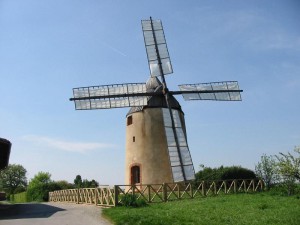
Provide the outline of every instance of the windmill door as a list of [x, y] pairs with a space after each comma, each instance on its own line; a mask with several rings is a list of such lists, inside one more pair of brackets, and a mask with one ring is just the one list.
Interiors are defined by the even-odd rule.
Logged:
[[136, 184], [140, 183], [140, 166], [134, 165], [136, 166], [132, 166], [131, 169], [131, 184]]

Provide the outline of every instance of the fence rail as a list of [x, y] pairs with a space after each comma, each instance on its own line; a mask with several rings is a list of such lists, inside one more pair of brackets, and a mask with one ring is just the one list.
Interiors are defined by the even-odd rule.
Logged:
[[85, 188], [61, 190], [52, 192], [49, 192], [49, 201], [56, 202], [67, 202], [81, 204], [81, 203], [88, 204], [93, 204], [104, 207], [110, 207], [122, 204], [122, 196], [126, 194], [135, 195], [139, 199], [144, 199], [147, 203], [162, 202], [191, 198], [194, 198], [200, 196], [207, 196], [223, 194], [230, 194], [243, 192], [245, 193], [263, 191], [264, 187], [264, 184], [262, 180], [256, 180], [234, 180], [212, 181], [202, 181], [199, 183], [191, 182], [193, 183], [172, 183], [156, 184], [134, 185], [115, 185], [111, 187], [107, 185], [94, 188]]

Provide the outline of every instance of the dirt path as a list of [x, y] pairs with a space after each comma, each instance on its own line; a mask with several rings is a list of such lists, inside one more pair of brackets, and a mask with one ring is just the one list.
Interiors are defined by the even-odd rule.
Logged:
[[31, 203], [27, 204], [3, 205], [0, 205], [0, 225], [59, 225], [111, 225], [111, 223], [101, 217], [101, 208], [91, 205], [66, 204], [60, 203]]

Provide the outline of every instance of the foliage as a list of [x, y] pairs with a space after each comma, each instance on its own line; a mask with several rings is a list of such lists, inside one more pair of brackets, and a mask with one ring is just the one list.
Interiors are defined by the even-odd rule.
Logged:
[[79, 175], [78, 174], [74, 180], [74, 184], [76, 188], [95, 188], [99, 186], [99, 183], [93, 179], [94, 180], [88, 181], [90, 180], [84, 179], [82, 180], [81, 176]]
[[36, 186], [40, 184], [47, 184], [51, 182], [51, 174], [47, 172], [37, 172], [39, 173], [35, 175], [34, 178], [31, 179], [29, 183], [28, 188]]
[[76, 188], [81, 188], [82, 186], [82, 179], [80, 175], [77, 175], [75, 179], [74, 180], [74, 184]]
[[286, 188], [289, 196], [295, 193], [296, 183], [296, 181], [300, 182], [300, 147], [296, 147], [295, 146], [294, 151], [299, 156], [295, 156], [288, 152], [287, 154], [281, 153], [278, 154], [280, 155], [276, 155], [278, 162], [277, 164], [279, 173], [282, 179], [282, 183]]
[[95, 188], [99, 186], [99, 183], [93, 179], [93, 180], [90, 181], [86, 179], [84, 179], [82, 183], [82, 188]]
[[55, 182], [51, 180], [51, 174], [47, 172], [39, 172], [39, 173], [34, 176], [34, 177], [29, 183], [27, 191], [27, 197], [28, 201], [48, 201], [48, 193], [55, 190], [59, 189], [59, 187]]
[[223, 171], [221, 175], [221, 180], [225, 180], [240, 179], [255, 179], [257, 178], [254, 172], [255, 171], [249, 170], [251, 169], [244, 168], [240, 166], [232, 166], [230, 167], [224, 167]]
[[[279, 183], [277, 184], [272, 186], [268, 191], [269, 194], [272, 195], [286, 196], [290, 194], [287, 191], [287, 187], [285, 183]], [[293, 188], [293, 193], [300, 196], [300, 184], [294, 184], [295, 186]]]
[[132, 194], [126, 194], [121, 197], [122, 206], [131, 207], [142, 207], [147, 206], [147, 204], [145, 200], [143, 199], [138, 199], [136, 195]]
[[27, 194], [26, 192], [22, 192], [17, 194], [16, 194], [12, 197], [11, 197], [10, 201], [12, 201], [14, 203], [26, 203], [27, 201]]
[[273, 156], [268, 156], [265, 154], [261, 156], [261, 160], [255, 167], [255, 171], [257, 176], [263, 180], [266, 186], [267, 190], [269, 190], [273, 185], [279, 181], [278, 171], [277, 166], [276, 158]]
[[178, 225], [209, 225], [230, 224], [259, 225], [263, 224], [282, 225], [296, 225], [300, 224], [300, 219], [299, 215], [300, 209], [299, 199], [295, 197], [288, 197], [269, 195], [267, 191], [266, 193], [226, 195], [215, 197], [189, 199], [158, 204], [158, 203], [149, 204], [149, 206], [144, 208], [120, 207], [111, 208], [103, 210], [103, 214], [111, 220], [117, 225], [163, 225], [167, 224]]
[[218, 168], [214, 168], [206, 167], [202, 165], [201, 168], [203, 169], [196, 173], [196, 183], [197, 181], [206, 180], [224, 180], [243, 179], [255, 179], [256, 177], [255, 173], [251, 170], [244, 168], [240, 166], [236, 166], [224, 167], [222, 166]]
[[7, 168], [1, 171], [0, 172], [0, 189], [4, 190], [8, 195], [14, 194], [24, 190], [27, 184], [27, 180], [26, 175], [27, 172], [25, 168], [21, 165], [14, 164], [10, 164]]
[[297, 181], [300, 182], [300, 146], [294, 148], [295, 156], [289, 152], [286, 154], [280, 152], [279, 155], [271, 156], [266, 156], [265, 154], [261, 157], [261, 161], [256, 166], [256, 172], [259, 177], [263, 179], [266, 185], [267, 189], [269, 189], [275, 185], [274, 189], [271, 190], [272, 193], [275, 190], [284, 190], [288, 195], [292, 195], [297, 193]]
[[68, 182], [69, 181], [63, 180], [59, 180], [61, 181], [54, 181], [54, 182], [58, 187], [57, 191], [58, 190], [72, 189], [75, 188], [75, 185]]
[[297, 180], [300, 181], [300, 147], [295, 147], [294, 150], [295, 153], [299, 155], [297, 156], [295, 156], [288, 152], [287, 154], [282, 153], [278, 153], [281, 155], [276, 156], [276, 157], [278, 161], [279, 172], [284, 176], [292, 177]]

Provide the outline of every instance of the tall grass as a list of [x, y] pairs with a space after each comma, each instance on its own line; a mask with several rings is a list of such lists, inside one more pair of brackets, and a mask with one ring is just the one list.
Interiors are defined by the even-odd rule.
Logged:
[[267, 193], [257, 193], [255, 194], [246, 194], [224, 195], [213, 197], [204, 197], [171, 202], [150, 204], [149, 206], [140, 208], [118, 207], [106, 209], [103, 210], [103, 215], [112, 221], [117, 225], [170, 225], [199, 225], [240, 224], [244, 225], [248, 224], [289, 225], [300, 225], [300, 198], [296, 196], [287, 197], [285, 196], [271, 195]]

